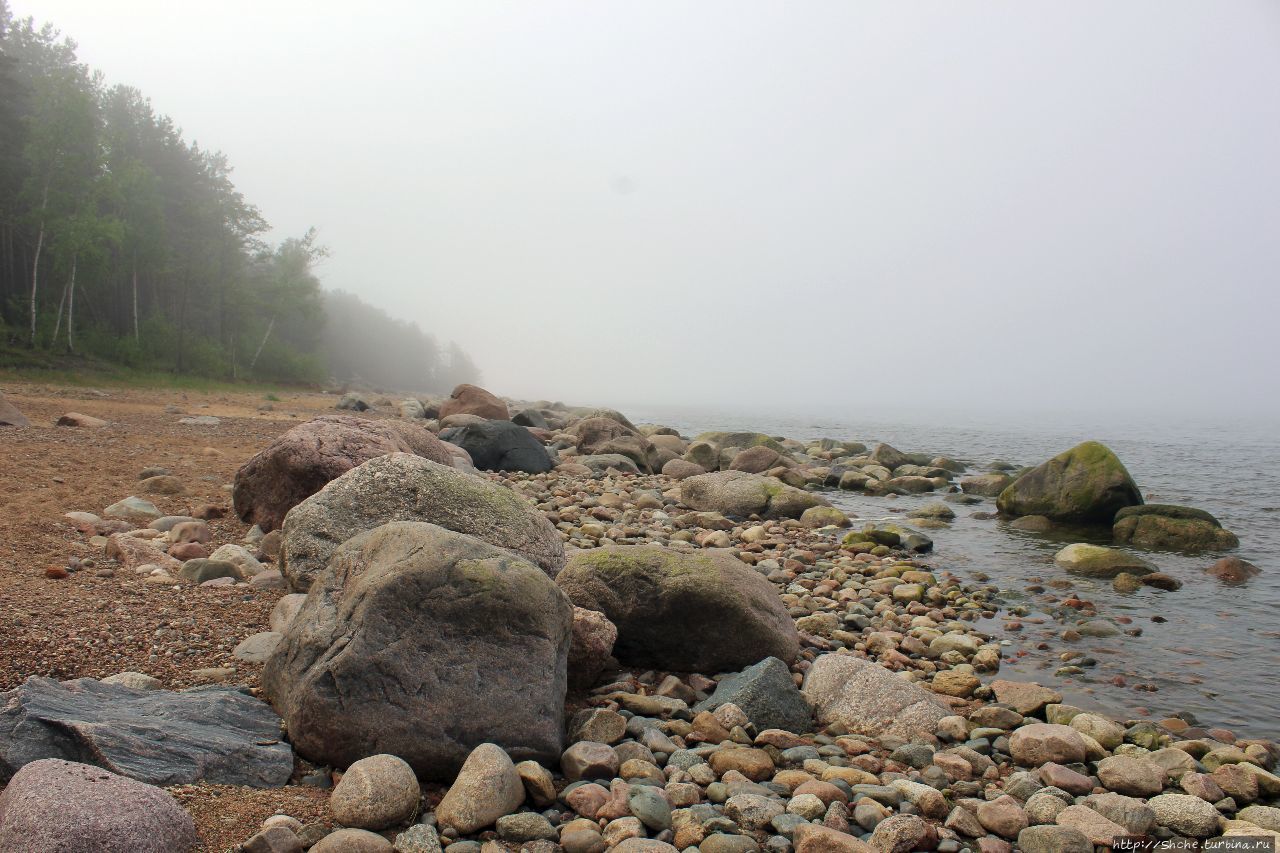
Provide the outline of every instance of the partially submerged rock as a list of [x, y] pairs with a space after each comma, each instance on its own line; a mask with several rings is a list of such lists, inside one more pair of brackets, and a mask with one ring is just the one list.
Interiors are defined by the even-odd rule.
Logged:
[[1121, 462], [1109, 448], [1096, 441], [1087, 441], [1026, 472], [999, 494], [997, 505], [1001, 513], [1008, 516], [1041, 515], [1053, 520], [1087, 523], [1111, 523], [1120, 509], [1144, 503], [1141, 492]]
[[1113, 536], [1117, 542], [1149, 549], [1165, 549], [1195, 552], [1209, 550], [1224, 550], [1237, 547], [1240, 541], [1234, 534], [1223, 528], [1216, 518], [1207, 512], [1189, 507], [1161, 504], [1149, 504], [1121, 509], [1117, 514], [1113, 528]]
[[1155, 571], [1155, 567], [1149, 562], [1126, 551], [1083, 543], [1075, 543], [1065, 547], [1055, 554], [1054, 562], [1071, 572], [1092, 577], [1114, 577], [1122, 573], [1138, 576], [1149, 574]]

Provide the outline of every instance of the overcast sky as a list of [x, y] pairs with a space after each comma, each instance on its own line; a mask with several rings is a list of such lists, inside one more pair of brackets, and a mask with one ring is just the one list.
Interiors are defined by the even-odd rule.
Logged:
[[201, 144], [227, 152], [239, 187], [285, 238], [315, 225], [332, 252], [321, 277], [470, 350], [496, 393], [586, 402], [673, 403], [828, 412], [937, 407], [955, 410], [1094, 409], [1223, 414], [1280, 411], [1280, 5], [1272, 0], [1112, 2], [561, 2], [174, 2], [170, 0], [11, 0], [15, 13], [53, 22], [80, 43], [80, 56], [114, 82], [135, 85]]

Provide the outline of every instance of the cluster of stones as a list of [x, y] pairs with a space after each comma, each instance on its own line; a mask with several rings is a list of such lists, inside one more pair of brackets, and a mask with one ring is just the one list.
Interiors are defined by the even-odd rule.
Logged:
[[[1173, 720], [1122, 723], [1064, 705], [1059, 694], [1037, 685], [988, 678], [1000, 668], [1000, 646], [972, 624], [996, 614], [995, 588], [971, 586], [922, 562], [932, 543], [921, 530], [886, 523], [858, 528], [811, 489], [825, 484], [889, 494], [949, 489], [964, 466], [951, 460], [828, 441], [807, 445], [750, 433], [707, 433], [690, 442], [664, 428], [635, 426], [619, 413], [533, 406], [516, 413], [483, 389], [462, 385], [447, 402], [407, 408], [416, 423], [324, 417], [291, 430], [242, 467], [233, 493], [238, 516], [259, 526], [258, 553], [228, 544], [209, 552], [208, 528], [199, 517], [163, 518], [141, 497], [75, 519], [117, 562], [161, 583], [252, 583], [289, 588], [250, 653], [264, 663], [262, 690], [281, 717], [288, 744], [252, 733], [219, 749], [289, 749], [338, 779], [329, 802], [335, 828], [276, 815], [241, 846], [248, 853], [363, 851], [697, 851], [1084, 851], [1123, 835], [1195, 838], [1280, 831], [1278, 747]], [[1140, 504], [1105, 454], [1085, 445], [1016, 478], [1000, 472], [961, 479], [964, 491], [996, 496], [1005, 514], [1085, 512], [1099, 518]], [[45, 734], [0, 749], [14, 772], [0, 803], [0, 840], [65, 829], [75, 811], [58, 816], [41, 787], [54, 772], [63, 797], [85, 803], [82, 825], [97, 827], [96, 792], [117, 781], [43, 763], [41, 751], [69, 749]], [[188, 850], [188, 827], [149, 790], [132, 811], [127, 850]], [[48, 685], [13, 698], [25, 732], [66, 727], [67, 698]], [[918, 528], [939, 527], [955, 514], [941, 501], [912, 514]], [[104, 738], [117, 769], [130, 776], [129, 737]], [[157, 846], [136, 841], [152, 823]], [[217, 740], [196, 732], [192, 750]]]

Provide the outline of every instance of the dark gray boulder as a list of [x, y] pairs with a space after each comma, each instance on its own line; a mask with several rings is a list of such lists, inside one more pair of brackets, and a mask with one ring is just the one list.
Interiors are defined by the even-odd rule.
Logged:
[[466, 535], [421, 522], [394, 522], [357, 535], [338, 547], [262, 672], [262, 686], [286, 720], [295, 749], [313, 762], [344, 767], [363, 757], [387, 752], [405, 760], [426, 780], [451, 780], [473, 748], [486, 741], [500, 745], [516, 761], [531, 759], [553, 765], [562, 750], [564, 703], [573, 612], [571, 604], [542, 569], [513, 553]]
[[548, 429], [548, 424], [546, 419], [538, 409], [527, 408], [515, 414], [511, 419], [513, 423], [523, 426], [541, 429]]
[[202, 782], [266, 788], [286, 785], [293, 769], [293, 751], [281, 740], [280, 719], [265, 702], [232, 687], [201, 687], [183, 691], [139, 690], [86, 678], [65, 682], [33, 676], [17, 688], [0, 694], [0, 783], [6, 782], [25, 764], [49, 757], [93, 765], [157, 786]]
[[775, 728], [799, 734], [812, 731], [814, 726], [812, 709], [794, 682], [787, 664], [775, 657], [770, 657], [742, 671], [722, 678], [712, 696], [693, 707], [695, 712], [712, 711], [724, 704], [731, 703], [742, 709], [759, 730]]
[[443, 440], [459, 446], [469, 453], [477, 469], [493, 471], [521, 471], [529, 473], [541, 473], [551, 470], [553, 463], [545, 447], [526, 427], [504, 420], [492, 420], [444, 430], [439, 436]]

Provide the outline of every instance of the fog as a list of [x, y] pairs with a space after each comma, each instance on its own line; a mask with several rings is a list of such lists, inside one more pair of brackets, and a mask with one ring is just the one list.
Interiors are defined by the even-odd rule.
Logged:
[[1099, 410], [1181, 416], [1277, 413], [1277, 272], [1280, 260], [1280, 7], [1275, 2], [795, 3], [456, 2], [339, 4], [277, 0], [196, 5], [161, 0], [13, 0], [15, 14], [51, 21], [79, 42], [81, 58], [116, 82], [137, 86], [199, 143], [227, 152], [239, 187], [284, 237], [316, 226], [333, 256], [318, 270], [327, 287], [346, 289], [469, 350], [495, 393], [620, 406], [664, 403], [799, 412]]

